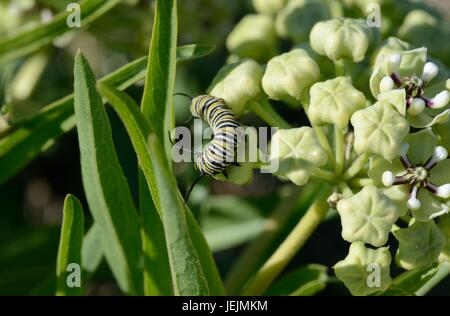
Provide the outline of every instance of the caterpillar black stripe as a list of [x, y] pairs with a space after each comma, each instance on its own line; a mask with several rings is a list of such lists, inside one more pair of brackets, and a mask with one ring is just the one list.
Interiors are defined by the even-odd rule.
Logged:
[[231, 164], [240, 165], [235, 162], [238, 145], [240, 144], [243, 135], [241, 125], [235, 114], [228, 107], [223, 99], [208, 95], [201, 95], [191, 99], [190, 111], [193, 117], [202, 119], [208, 123], [213, 132], [213, 138], [203, 149], [202, 153], [197, 158], [195, 163], [196, 169], [200, 171], [200, 176], [191, 187], [186, 196], [187, 199], [194, 185], [205, 175], [216, 175], [222, 173], [227, 177], [226, 168]]
[[196, 167], [202, 174], [209, 175], [214, 175], [225, 172], [225, 170], [230, 164], [234, 162], [238, 145], [241, 141], [242, 136], [240, 123], [234, 113], [228, 107], [223, 99], [208, 95], [201, 95], [192, 99], [190, 110], [193, 116], [202, 119], [208, 123], [213, 132], [213, 138], [203, 149], [202, 154], [196, 162]]

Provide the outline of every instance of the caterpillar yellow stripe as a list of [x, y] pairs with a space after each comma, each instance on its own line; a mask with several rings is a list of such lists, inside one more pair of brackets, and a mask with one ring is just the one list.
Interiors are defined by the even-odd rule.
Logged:
[[204, 148], [201, 155], [197, 160], [195, 166], [202, 174], [209, 175], [215, 175], [220, 173], [224, 173], [226, 168], [231, 164], [235, 162], [237, 148], [241, 141], [242, 137], [242, 132], [241, 125], [234, 113], [228, 107], [223, 99], [208, 95], [200, 95], [191, 100], [190, 110], [193, 116], [202, 119], [208, 123], [213, 132], [213, 138]]

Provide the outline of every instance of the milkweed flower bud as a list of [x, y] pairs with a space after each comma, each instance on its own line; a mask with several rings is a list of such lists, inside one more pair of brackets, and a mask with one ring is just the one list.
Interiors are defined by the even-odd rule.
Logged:
[[342, 236], [344, 240], [351, 242], [361, 241], [372, 245], [376, 247], [382, 246], [387, 242], [389, 233], [393, 225], [399, 216], [399, 211], [393, 202], [377, 188], [373, 184], [365, 187], [359, 192], [349, 198], [343, 199], [338, 202], [337, 207], [341, 220], [342, 226]]
[[233, 111], [237, 115], [241, 114], [246, 108], [246, 106], [249, 102], [257, 100], [260, 96], [261, 92], [261, 81], [263, 74], [261, 66], [253, 60], [244, 60], [239, 62], [227, 65], [220, 69], [213, 81], [208, 89], [209, 94], [224, 99], [227, 104]]
[[313, 28], [310, 34], [310, 42], [313, 49], [319, 54], [324, 55], [334, 61], [346, 58], [353, 60], [354, 62], [358, 62], [364, 59], [367, 49], [368, 49], [371, 36], [371, 32], [368, 27], [365, 20], [346, 18], [337, 18], [330, 20], [316, 23]]
[[287, 1], [288, 0], [252, 0], [253, 7], [255, 8], [256, 12], [264, 14], [270, 14], [274, 15], [280, 11], [285, 5]]
[[[345, 259], [338, 262], [333, 268], [338, 279], [340, 279], [350, 291], [354, 295], [367, 295], [379, 291], [384, 291], [391, 285], [392, 281], [390, 274], [391, 255], [387, 247], [375, 249], [366, 248], [362, 242], [355, 242], [350, 245], [349, 253]], [[370, 276], [375, 270], [380, 272], [378, 286], [370, 286], [369, 282], [370, 280]]]
[[407, 14], [398, 30], [397, 35], [414, 46], [418, 46], [425, 45], [429, 50], [429, 54], [444, 61], [449, 62], [450, 60], [450, 41], [446, 40], [438, 40], [450, 37], [450, 28], [447, 22], [443, 21], [424, 10], [412, 10]]
[[317, 64], [308, 54], [304, 49], [295, 49], [291, 51], [275, 57], [268, 62], [266, 70], [262, 79], [262, 86], [269, 98], [276, 100], [281, 100], [293, 104], [299, 104], [302, 98], [306, 93], [310, 86], [320, 78], [320, 70]]
[[273, 135], [270, 149], [270, 160], [278, 160], [279, 167], [275, 174], [281, 178], [288, 179], [297, 185], [301, 186], [307, 183], [312, 173], [320, 166], [326, 164], [327, 160], [327, 155], [325, 151], [321, 146], [313, 129], [309, 127], [300, 127], [302, 128], [285, 129], [279, 130]]
[[333, 79], [317, 83], [312, 86], [310, 90], [310, 103], [308, 109], [308, 116], [312, 124], [322, 125], [323, 124], [333, 124], [342, 129], [348, 125], [350, 118], [354, 112], [365, 107], [366, 101], [364, 94], [353, 87], [349, 78], [345, 77], [338, 77]]
[[275, 22], [277, 34], [281, 37], [290, 39], [295, 43], [307, 42], [310, 31], [316, 22], [330, 18], [328, 6], [326, 2], [322, 0], [290, 0], [286, 6], [279, 13], [276, 18], [276, 22]]
[[379, 101], [373, 105], [354, 113], [350, 121], [354, 127], [355, 141], [354, 145], [355, 149], [358, 154], [366, 153], [371, 154], [377, 154], [383, 157], [387, 160], [391, 160], [395, 158], [399, 155], [399, 149], [409, 131], [409, 125], [406, 119], [388, 103], [383, 101]]
[[235, 54], [242, 58], [252, 58], [259, 62], [266, 62], [270, 57], [274, 56], [277, 50], [277, 38], [273, 18], [270, 16], [262, 14], [249, 14], [242, 18], [242, 19], [234, 28], [227, 38], [226, 43], [227, 49], [233, 54]]

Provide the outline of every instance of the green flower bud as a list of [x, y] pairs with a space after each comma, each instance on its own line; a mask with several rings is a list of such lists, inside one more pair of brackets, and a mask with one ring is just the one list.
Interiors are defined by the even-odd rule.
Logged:
[[313, 49], [318, 53], [326, 56], [332, 60], [337, 61], [343, 58], [347, 58], [357, 62], [363, 60], [369, 45], [371, 34], [365, 20], [352, 19], [348, 18], [337, 18], [330, 20], [317, 23], [313, 28], [310, 34], [310, 42]]
[[361, 241], [372, 245], [376, 247], [382, 246], [387, 242], [389, 233], [393, 225], [399, 216], [399, 212], [395, 204], [385, 195], [372, 184], [363, 188], [361, 191], [349, 198], [340, 200], [337, 205], [337, 210], [341, 218], [342, 228], [342, 235], [343, 239], [349, 242]]
[[285, 8], [280, 11], [276, 19], [276, 30], [279, 36], [283, 38], [290, 38], [294, 43], [298, 43], [307, 41], [310, 32], [315, 23], [319, 21], [328, 19], [330, 16], [328, 7], [325, 1], [321, 0], [290, 0]]
[[366, 101], [364, 94], [353, 87], [349, 78], [345, 77], [337, 77], [337, 78], [314, 84], [310, 90], [310, 103], [308, 109], [308, 116], [312, 124], [322, 125], [323, 124], [333, 124], [342, 129], [348, 126], [350, 118], [354, 112], [365, 107]]
[[274, 15], [284, 7], [287, 1], [288, 0], [252, 0], [253, 7], [255, 8], [256, 12], [264, 14], [269, 14]]
[[419, 46], [423, 45], [427, 47], [429, 54], [445, 61], [450, 61], [449, 54], [450, 56], [450, 42], [447, 40], [440, 40], [438, 39], [450, 38], [450, 26], [448, 22], [440, 20], [424, 10], [414, 10], [408, 13], [398, 31], [398, 35], [403, 39], [415, 46]]
[[351, 243], [348, 255], [345, 259], [340, 261], [333, 267], [336, 275], [345, 285], [353, 295], [367, 295], [376, 292], [386, 290], [392, 282], [390, 275], [390, 270], [391, 256], [387, 247], [375, 249], [366, 248], [362, 242]]
[[445, 244], [445, 240], [444, 236], [434, 222], [435, 221], [422, 222], [414, 220], [411, 220], [409, 227], [405, 229], [398, 229], [393, 233], [399, 242], [399, 247], [396, 259], [399, 265], [405, 269], [408, 270], [419, 268], [425, 268], [436, 262]]
[[307, 183], [311, 175], [317, 167], [324, 165], [327, 161], [327, 156], [325, 151], [320, 145], [316, 135], [313, 129], [309, 127], [296, 128], [283, 130], [279, 130], [272, 136], [270, 159], [271, 161], [278, 160], [279, 164], [278, 172], [274, 173], [282, 178], [287, 178], [297, 185], [301, 186]]
[[334, 62], [329, 59], [325, 56], [320, 55], [315, 52], [312, 48], [309, 43], [309, 41], [294, 45], [291, 49], [291, 50], [300, 48], [306, 51], [310, 57], [314, 59], [318, 65], [321, 73], [321, 76], [326, 77], [334, 77], [335, 75], [335, 66]]
[[277, 38], [275, 30], [273, 18], [267, 15], [259, 14], [249, 14], [244, 17], [235, 27], [229, 35], [226, 41], [226, 46], [230, 52], [237, 55], [242, 58], [251, 58], [263, 63], [276, 54], [277, 48]]
[[237, 63], [227, 65], [222, 68], [219, 71], [208, 89], [209, 94], [224, 99], [228, 106], [238, 115], [242, 113], [245, 109], [247, 104], [252, 101], [259, 99], [261, 92], [261, 81], [263, 74], [261, 67], [259, 64], [252, 60], [244, 60]]
[[291, 51], [275, 57], [268, 62], [266, 70], [262, 80], [263, 89], [270, 98], [276, 100], [282, 100], [291, 104], [300, 104], [302, 96], [306, 94], [307, 90], [313, 83], [317, 81], [320, 75], [320, 69], [314, 60], [309, 56], [305, 50], [301, 49], [295, 49]]
[[409, 125], [406, 119], [388, 103], [384, 102], [378, 102], [373, 105], [365, 109], [355, 112], [351, 118], [351, 122], [354, 127], [355, 141], [354, 145], [355, 151], [359, 154], [365, 153], [374, 154], [378, 154], [387, 160], [391, 160], [399, 156], [399, 150], [402, 143], [409, 131]]

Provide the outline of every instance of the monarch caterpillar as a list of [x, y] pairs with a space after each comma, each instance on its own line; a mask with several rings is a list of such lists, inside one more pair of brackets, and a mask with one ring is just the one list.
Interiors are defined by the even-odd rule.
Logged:
[[235, 114], [228, 107], [223, 99], [208, 95], [201, 95], [194, 98], [186, 94], [180, 93], [174, 95], [182, 95], [191, 99], [190, 112], [194, 118], [199, 118], [207, 122], [213, 131], [213, 138], [208, 144], [204, 146], [202, 153], [198, 155], [195, 164], [196, 169], [200, 171], [200, 175], [191, 186], [184, 198], [187, 200], [194, 186], [206, 175], [214, 176], [221, 173], [227, 178], [226, 168], [231, 164], [239, 166], [235, 160], [237, 148], [241, 141], [242, 135], [241, 125]]

